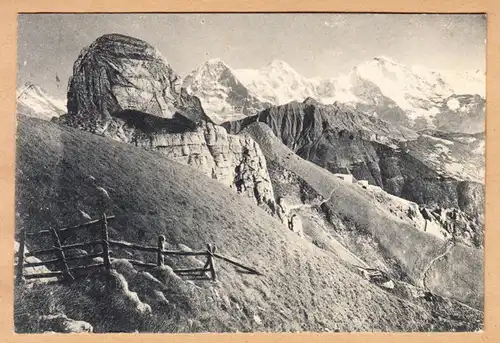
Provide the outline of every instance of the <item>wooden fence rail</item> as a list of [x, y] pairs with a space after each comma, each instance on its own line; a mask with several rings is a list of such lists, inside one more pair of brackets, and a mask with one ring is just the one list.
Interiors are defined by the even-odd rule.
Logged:
[[[133, 265], [144, 268], [153, 268], [165, 265], [165, 256], [180, 256], [207, 257], [203, 268], [172, 269], [177, 275], [204, 275], [208, 272], [213, 281], [217, 281], [217, 274], [215, 266], [215, 259], [219, 259], [240, 268], [248, 273], [262, 275], [260, 272], [233, 259], [218, 253], [216, 245], [206, 244], [206, 250], [196, 251], [177, 251], [165, 249], [166, 238], [160, 234], [156, 246], [144, 246], [123, 241], [117, 241], [109, 238], [108, 221], [116, 218], [102, 213], [101, 218], [78, 225], [57, 230], [53, 229], [29, 233], [22, 229], [20, 236], [20, 242], [18, 254], [18, 262], [16, 270], [16, 278], [17, 282], [27, 279], [50, 278], [58, 277], [65, 281], [74, 281], [78, 272], [96, 269], [105, 269], [108, 273], [111, 269], [111, 252], [110, 247], [150, 253], [156, 253], [156, 263], [147, 262], [139, 260], [125, 259]], [[61, 233], [69, 232], [92, 227], [99, 226], [101, 235], [100, 239], [84, 242], [62, 245]], [[53, 247], [36, 251], [26, 252], [26, 237], [30, 237], [49, 234], [52, 236]], [[94, 248], [97, 246], [101, 247], [101, 252], [92, 252], [87, 254], [67, 257], [66, 252], [71, 249], [80, 248]], [[42, 266], [59, 266], [59, 270], [32, 274], [24, 274], [24, 268], [44, 267]], [[52, 254], [57, 256], [49, 260], [26, 263], [26, 257], [49, 255]], [[68, 261], [85, 261], [102, 256], [103, 263], [96, 263], [94, 259], [89, 263], [70, 267]]]

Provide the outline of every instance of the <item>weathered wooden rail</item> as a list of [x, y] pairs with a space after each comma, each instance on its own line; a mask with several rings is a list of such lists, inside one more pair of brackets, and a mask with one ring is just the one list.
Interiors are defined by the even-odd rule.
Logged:
[[[132, 265], [145, 268], [154, 268], [165, 265], [165, 256], [181, 256], [207, 257], [203, 268], [172, 269], [177, 275], [189, 275], [193, 274], [202, 275], [210, 274], [211, 280], [216, 281], [217, 275], [215, 264], [215, 259], [220, 259], [244, 270], [248, 273], [262, 275], [260, 272], [233, 259], [218, 253], [215, 245], [207, 244], [206, 250], [198, 251], [177, 251], [165, 249], [166, 241], [163, 235], [158, 236], [157, 246], [144, 246], [123, 241], [113, 240], [109, 238], [108, 222], [116, 217], [103, 214], [100, 219], [92, 220], [82, 224], [57, 230], [53, 229], [29, 233], [22, 229], [19, 242], [18, 261], [16, 269], [16, 281], [20, 281], [29, 279], [48, 278], [56, 277], [61, 281], [74, 281], [80, 271], [87, 271], [98, 269], [108, 272], [112, 269], [111, 260], [112, 248], [152, 253], [156, 254], [156, 263], [147, 262], [134, 259], [127, 259]], [[65, 235], [79, 230], [92, 228], [100, 226], [100, 239], [95, 239], [90, 241], [63, 245]], [[53, 244], [51, 248], [34, 251], [25, 252], [26, 237], [48, 236], [50, 234]], [[100, 246], [102, 251], [88, 253], [76, 256], [67, 256], [66, 252], [71, 249], [95, 248]], [[25, 274], [24, 269], [32, 267], [43, 267], [49, 266], [56, 267], [55, 271], [31, 274]], [[39, 258], [45, 255], [55, 255], [56, 257], [49, 260], [25, 263], [26, 258], [31, 256]], [[70, 266], [67, 262], [84, 262], [90, 260], [90, 262], [74, 266]], [[96, 263], [93, 259], [102, 256], [103, 263]]]

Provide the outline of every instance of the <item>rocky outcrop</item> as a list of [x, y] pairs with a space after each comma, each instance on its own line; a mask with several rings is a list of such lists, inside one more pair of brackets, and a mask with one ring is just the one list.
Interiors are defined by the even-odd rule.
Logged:
[[156, 134], [144, 139], [140, 139], [136, 141], [137, 146], [156, 151], [177, 162], [194, 167], [206, 175], [217, 180], [238, 192], [254, 199], [258, 204], [267, 205], [273, 212], [274, 206], [274, 194], [267, 170], [266, 161], [257, 143], [247, 135], [230, 135], [221, 127], [208, 122], [194, 131], [174, 134]]
[[115, 34], [109, 34], [99, 38], [89, 46], [83, 49], [73, 67], [73, 74], [69, 80], [67, 100], [68, 115], [62, 120], [72, 125], [95, 133], [103, 133], [114, 119], [125, 111], [146, 113], [155, 117], [172, 119], [168, 124], [172, 127], [176, 121], [186, 118], [195, 123], [205, 119], [199, 100], [181, 91], [181, 79], [172, 69], [165, 58], [154, 48], [146, 42], [131, 37]]
[[441, 230], [443, 234], [443, 238], [448, 238], [468, 246], [479, 248], [483, 248], [484, 240], [484, 234], [481, 222], [477, 219], [456, 208], [444, 208], [440, 207], [430, 208], [423, 207], [419, 209], [425, 221], [425, 231], [428, 231], [434, 227], [438, 226]]
[[35, 319], [37, 321], [41, 331], [46, 333], [50, 332], [71, 333], [92, 333], [93, 329], [92, 325], [87, 322], [83, 321], [74, 320], [69, 318], [64, 314], [56, 314], [52, 315], [43, 315]]
[[483, 248], [484, 237], [483, 226], [480, 220], [456, 208], [451, 208], [420, 206], [416, 202], [409, 201], [387, 193], [378, 186], [368, 185], [367, 187], [363, 187], [364, 191], [377, 202], [384, 206], [393, 215], [401, 220], [408, 220], [413, 224], [416, 229], [426, 232], [444, 241], [451, 240], [475, 248]]
[[206, 175], [217, 180], [238, 192], [247, 195], [259, 204], [266, 205], [270, 211], [274, 212], [274, 197], [266, 166], [265, 159], [258, 146], [250, 137], [243, 135], [236, 136], [230, 135], [221, 127], [214, 125], [211, 119], [206, 116], [199, 99], [188, 94], [185, 89], [181, 89], [181, 82], [179, 77], [160, 53], [147, 43], [134, 38], [114, 34], [100, 37], [88, 47], [83, 50], [74, 65], [73, 74], [69, 82], [68, 99], [68, 113], [59, 122], [81, 129], [161, 153], [171, 159], [197, 169]]

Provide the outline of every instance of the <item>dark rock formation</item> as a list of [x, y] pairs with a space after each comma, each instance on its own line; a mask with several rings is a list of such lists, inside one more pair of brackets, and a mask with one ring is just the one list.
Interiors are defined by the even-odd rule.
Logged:
[[[197, 98], [190, 96], [182, 90], [180, 77], [174, 72], [164, 57], [154, 48], [146, 42], [131, 37], [110, 33], [99, 38], [81, 52], [73, 68], [73, 73], [68, 86], [68, 115], [63, 119], [66, 123], [89, 131], [114, 137], [127, 136], [126, 131], [131, 121], [140, 121], [142, 126], [148, 124], [143, 122], [146, 118], [137, 118], [139, 113], [147, 114], [153, 117], [147, 119], [155, 122], [154, 127], [173, 127], [177, 124], [182, 125], [186, 118], [195, 124], [207, 119]], [[156, 125], [163, 122], [158, 119], [165, 119], [162, 125]]]
[[417, 132], [401, 127], [394, 127], [384, 121], [366, 115], [346, 106], [336, 103], [332, 105], [323, 105], [309, 99], [303, 103], [294, 102], [281, 106], [273, 107], [262, 112], [257, 116], [237, 121], [221, 124], [231, 133], [237, 133], [253, 122], [258, 121], [267, 124], [278, 138], [288, 147], [300, 156], [334, 173], [348, 170], [357, 180], [367, 180], [370, 184], [379, 186], [390, 193], [417, 203], [435, 206], [458, 208], [482, 221], [484, 210], [484, 186], [482, 182], [484, 167], [484, 138], [479, 135], [453, 134], [427, 131]]

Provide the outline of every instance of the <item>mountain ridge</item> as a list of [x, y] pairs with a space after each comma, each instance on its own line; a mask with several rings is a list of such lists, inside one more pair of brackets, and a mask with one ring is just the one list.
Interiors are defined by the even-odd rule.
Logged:
[[[260, 331], [459, 330], [481, 326], [481, 310], [483, 303], [482, 246], [481, 206], [484, 202], [484, 186], [457, 177], [478, 177], [480, 168], [465, 166], [464, 160], [480, 166], [485, 135], [452, 133], [431, 128], [419, 131], [366, 113], [351, 103], [322, 104], [308, 88], [310, 83], [285, 62], [275, 59], [264, 68], [267, 79], [247, 87], [221, 59], [211, 59], [182, 82], [165, 57], [143, 40], [115, 34], [102, 36], [80, 52], [68, 88], [68, 113], [50, 122], [18, 116], [18, 143], [16, 171], [16, 228], [60, 227], [75, 221], [83, 212], [95, 216], [108, 211], [117, 217], [108, 229], [114, 238], [149, 245], [162, 233], [169, 245], [200, 249], [209, 241], [258, 269], [263, 275], [247, 275], [223, 265], [218, 266], [218, 282], [208, 284], [184, 280], [167, 268], [146, 273], [119, 259], [113, 261], [114, 274], [153, 317], [145, 317], [120, 303], [120, 293], [105, 299], [98, 281], [90, 292], [86, 284], [76, 286], [84, 305], [77, 304], [65, 293], [55, 302], [77, 320], [84, 320], [100, 331], [158, 330], [167, 331], [186, 325], [188, 331]], [[374, 99], [374, 106], [398, 106], [373, 81], [360, 80], [362, 90], [354, 96]], [[269, 86], [275, 102], [306, 92], [307, 97], [276, 106], [258, 99], [254, 91]], [[456, 112], [471, 98], [451, 95], [447, 100]], [[97, 201], [96, 182], [110, 197], [105, 205]], [[388, 119], [405, 120], [406, 113], [396, 111], [386, 114]], [[29, 249], [41, 249], [40, 242], [28, 238]], [[224, 118], [235, 119], [240, 114], [243, 119], [216, 124]], [[120, 318], [107, 318], [110, 307]], [[26, 310], [21, 292], [19, 310]], [[79, 313], [70, 307], [87, 308]], [[375, 61], [386, 65], [392, 61]], [[195, 259], [189, 263], [205, 263]]]
[[[465, 72], [437, 71], [418, 66], [408, 67], [389, 58], [379, 56], [355, 66], [351, 70], [336, 77], [319, 77], [307, 78], [299, 74], [286, 61], [274, 60], [260, 69], [231, 69], [231, 78], [242, 84], [245, 94], [251, 94], [253, 100], [258, 99], [264, 104], [281, 105], [294, 101], [300, 102], [309, 97], [325, 104], [332, 104], [337, 101], [348, 104], [370, 115], [374, 115], [393, 123], [407, 126], [414, 129], [431, 128], [445, 129], [449, 131], [455, 130], [466, 133], [483, 132], [485, 84], [484, 74], [469, 71]], [[233, 119], [241, 118], [249, 113], [241, 113]], [[215, 60], [225, 65], [221, 59]], [[205, 96], [199, 92], [200, 99]]]
[[380, 186], [389, 193], [420, 204], [459, 208], [482, 221], [484, 216], [484, 136], [480, 134], [473, 135], [444, 133], [439, 137], [429, 136], [403, 127], [397, 128], [384, 121], [347, 108], [342, 104], [327, 105], [294, 102], [281, 106], [274, 106], [256, 116], [222, 124], [231, 134], [237, 134], [256, 121], [268, 125], [276, 136], [289, 148], [301, 157], [333, 173], [350, 173], [357, 179], [366, 180], [373, 185]]
[[219, 123], [229, 120], [234, 120], [239, 119], [256, 114], [270, 105], [270, 103], [264, 102], [253, 95], [239, 80], [232, 69], [220, 59], [211, 59], [189, 74], [183, 81], [183, 86], [188, 93], [198, 97], [201, 101], [202, 106], [207, 114], [214, 122]]
[[52, 97], [44, 90], [40, 86], [30, 82], [26, 82], [25, 84], [17, 88], [16, 93], [16, 101], [17, 111], [29, 116], [46, 120], [50, 120], [55, 117], [59, 117], [67, 112], [66, 106], [63, 101]]

